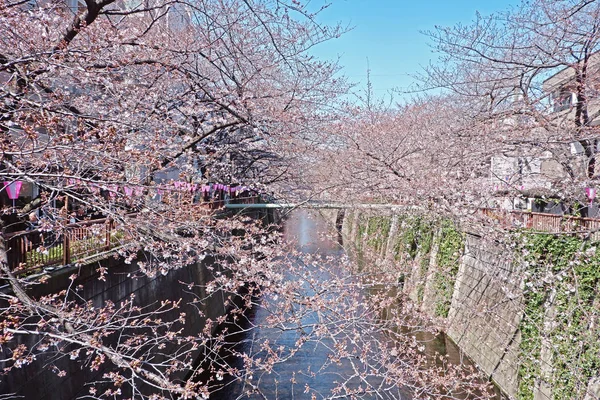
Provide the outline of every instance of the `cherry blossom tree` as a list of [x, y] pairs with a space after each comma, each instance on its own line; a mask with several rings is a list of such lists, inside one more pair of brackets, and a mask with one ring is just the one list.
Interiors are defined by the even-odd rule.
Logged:
[[[489, 187], [489, 166], [486, 160], [495, 145], [492, 141], [484, 143], [479, 135], [486, 135], [486, 124], [474, 122], [452, 98], [442, 97], [427, 97], [403, 106], [386, 107], [380, 104], [352, 108], [335, 123], [330, 125], [326, 135], [330, 144], [319, 149], [316, 166], [309, 178], [311, 187], [318, 187], [321, 193], [329, 193], [332, 199], [341, 198], [352, 203], [377, 202], [436, 209], [440, 211], [461, 213], [461, 204], [471, 209], [473, 205], [484, 205], [484, 198], [478, 197], [483, 187]], [[474, 131], [475, 126], [479, 126], [482, 130]]]
[[[301, 389], [312, 397], [396, 397], [408, 389], [419, 397], [455, 397], [480, 388], [485, 399], [487, 384], [478, 381], [475, 372], [444, 363], [430, 366], [412, 332], [404, 333], [406, 326], [428, 327], [424, 320], [408, 314], [408, 305], [394, 305], [399, 311], [386, 313], [394, 298], [385, 289], [365, 296], [358, 290], [366, 285], [348, 263], [334, 267], [331, 260], [303, 255], [278, 246], [279, 235], [242, 218], [217, 219], [187, 188], [209, 182], [273, 189], [294, 187], [309, 172], [323, 172], [320, 156], [338, 152], [356, 161], [347, 165], [335, 159], [341, 182], [395, 179], [389, 184], [377, 183], [378, 190], [396, 188], [425, 194], [426, 186], [418, 186], [420, 170], [444, 171], [439, 179], [451, 173], [425, 155], [433, 153], [422, 142], [438, 135], [438, 118], [446, 117], [456, 131], [461, 129], [451, 108], [439, 116], [436, 102], [413, 105], [394, 117], [390, 112], [356, 109], [344, 116], [332, 112], [348, 85], [336, 76], [338, 65], [313, 59], [309, 49], [342, 33], [344, 28], [320, 26], [316, 9], [308, 1], [254, 0], [116, 2], [88, 0], [83, 3], [3, 1], [0, 6], [0, 105], [3, 181], [24, 181], [40, 188], [40, 197], [17, 211], [21, 214], [42, 208], [46, 215], [38, 228], [60, 234], [68, 230], [69, 215], [66, 207], [54, 207], [57, 201], [75, 202], [112, 220], [125, 242], [119, 254], [127, 262], [135, 262], [142, 275], [172, 274], [209, 256], [217, 260], [206, 283], [182, 282], [196, 297], [190, 304], [206, 303], [212, 295], [222, 296], [230, 312], [213, 320], [206, 318], [201, 331], [190, 333], [182, 328], [188, 318], [179, 299], [143, 305], [133, 297], [120, 303], [92, 303], [71, 286], [57, 293], [35, 298], [28, 290], [28, 281], [9, 266], [6, 247], [0, 249], [1, 276], [12, 289], [1, 295], [3, 366], [7, 374], [50, 352], [57, 360], [78, 362], [89, 371], [105, 371], [99, 381], [89, 382], [89, 398], [206, 398], [232, 381], [244, 382], [251, 392], [261, 396], [261, 385], [275, 369], [312, 344], [327, 354], [320, 367], [336, 373], [330, 392], [320, 392], [306, 383]], [[245, 352], [230, 346], [235, 330], [299, 333], [299, 341], [275, 347], [268, 339], [252, 339], [253, 351]], [[258, 326], [245, 316], [250, 308], [270, 315]], [[361, 157], [369, 159], [371, 171], [358, 168]], [[35, 337], [35, 346], [24, 346], [21, 337]], [[340, 364], [349, 367], [350, 376], [335, 371]], [[403, 152], [390, 154], [388, 140]], [[222, 352], [243, 363], [235, 367]], [[101, 267], [98, 272], [102, 280], [111, 272]], [[442, 141], [435, 141], [435, 149], [448, 148]], [[440, 160], [453, 166], [454, 155]], [[465, 154], [458, 142], [451, 151]], [[386, 132], [382, 140], [372, 140], [380, 131]], [[204, 359], [200, 366], [194, 362], [200, 353]], [[387, 275], [378, 282], [394, 282]], [[68, 372], [57, 368], [59, 378]]]
[[[495, 139], [507, 152], [519, 152], [523, 155], [538, 157], [545, 153], [561, 164], [563, 183], [555, 182], [556, 191], [572, 197], [590, 179], [595, 179], [597, 101], [596, 90], [598, 82], [597, 54], [598, 48], [598, 5], [587, 1], [527, 2], [512, 10], [487, 16], [478, 15], [473, 24], [439, 29], [428, 33], [440, 55], [440, 63], [430, 66], [422, 77], [426, 87], [440, 88], [453, 94], [477, 120], [486, 121], [500, 132]], [[583, 149], [584, 165], [580, 167], [577, 157], [572, 156], [569, 146], [573, 142]]]
[[[530, 279], [531, 272], [549, 265], [561, 274], [576, 276], [571, 263], [568, 267], [550, 256], [550, 240], [577, 242], [575, 261], [586, 248], [589, 255], [595, 253], [594, 237], [596, 229], [579, 222], [571, 227], [562, 220], [567, 234], [517, 236], [481, 213], [481, 207], [498, 207], [497, 198], [510, 202], [506, 207], [512, 209], [514, 197], [550, 197], [571, 205], [573, 214], [580, 212], [574, 204], [588, 203], [583, 189], [597, 186], [598, 98], [598, 3], [591, 1], [539, 1], [526, 2], [504, 13], [478, 17], [471, 24], [437, 28], [429, 34], [441, 58], [422, 73], [420, 91], [433, 90], [435, 94], [412, 101], [406, 106], [386, 107], [368, 103], [363, 107], [350, 109], [343, 120], [330, 126], [328, 145], [320, 148], [319, 163], [311, 182], [319, 182], [332, 198], [340, 195], [364, 202], [396, 203], [407, 208], [412, 205], [459, 218], [464, 228], [482, 234], [484, 247], [506, 246], [503, 254], [516, 255], [508, 281], [482, 256], [486, 269], [481, 271], [481, 279], [506, 291], [504, 301], [511, 303], [516, 295], [505, 289], [506, 281], [525, 287], [523, 297], [538, 295], [546, 308], [556, 305], [553, 295], [563, 278], [558, 275]], [[558, 397], [562, 386], [558, 364], [576, 381], [568, 395], [590, 391], [588, 376], [582, 378], [577, 371], [583, 368], [576, 361], [584, 351], [580, 348], [573, 352], [543, 344], [539, 347], [556, 359], [540, 369], [550, 378], [522, 377], [521, 388], [533, 396], [533, 385], [545, 385]], [[572, 308], [560, 316], [536, 319], [525, 309], [520, 326], [561, 337], [560, 319], [580, 318], [587, 329], [596, 317], [595, 310], [587, 309], [579, 315]], [[505, 175], [494, 175], [494, 157], [518, 159], [518, 168]], [[494, 306], [482, 305], [483, 310], [472, 311], [473, 319], [480, 313], [500, 318]], [[526, 183], [528, 164], [536, 164], [539, 180]], [[588, 288], [574, 277], [570, 293], [582, 293]], [[525, 249], [530, 240], [546, 241], [533, 252]], [[521, 358], [522, 365], [541, 362], [529, 354]], [[511, 230], [519, 226], [516, 218], [507, 222]], [[543, 293], [530, 288], [548, 283]], [[578, 265], [593, 270], [593, 260]]]
[[[298, 2], [268, 1], [151, 2], [123, 3], [108, 0], [68, 3], [51, 1], [38, 3], [4, 1], [0, 6], [2, 51], [0, 55], [2, 160], [0, 173], [6, 182], [22, 181], [40, 188], [41, 196], [17, 212], [27, 215], [31, 210], [44, 209], [44, 218], [38, 228], [60, 237], [69, 222], [68, 201], [111, 219], [126, 240], [120, 254], [130, 263], [142, 249], [146, 258], [137, 262], [141, 273], [151, 276], [200, 261], [208, 253], [245, 261], [216, 289], [234, 293], [261, 274], [272, 258], [255, 243], [266, 232], [243, 221], [214, 219], [187, 189], [208, 181], [251, 186], [259, 191], [265, 184], [288, 180], [293, 171], [285, 158], [321, 121], [316, 110], [333, 101], [347, 87], [342, 80], [333, 80], [337, 65], [314, 60], [307, 52], [312, 46], [341, 34], [343, 28], [322, 26], [315, 21], [318, 11]], [[209, 339], [211, 328], [188, 339], [177, 326], [185, 320], [177, 299], [157, 305], [138, 304], [133, 298], [125, 303], [94, 305], [71, 289], [34, 299], [26, 290], [27, 282], [9, 266], [6, 246], [0, 252], [3, 279], [10, 283], [13, 292], [3, 295], [3, 344], [11, 356], [3, 361], [6, 372], [30, 363], [50, 348], [60, 347], [59, 357], [84, 358], [92, 370], [110, 363], [116, 370], [107, 379], [114, 386], [105, 393], [90, 391], [90, 397], [100, 397], [119, 394], [131, 396], [180, 396], [186, 398], [207, 393], [205, 384], [191, 378], [182, 383], [177, 373], [191, 368], [192, 358]], [[11, 346], [16, 336], [39, 336], [39, 343], [31, 348]], [[155, 354], [168, 343], [187, 343], [171, 355], [160, 358]], [[173, 182], [185, 183], [186, 190], [174, 189]], [[4, 212], [14, 214], [11, 206]]]
[[[548, 1], [540, 0], [487, 16], [478, 15], [472, 23], [436, 29], [427, 33], [439, 58], [416, 76], [420, 83], [414, 87], [416, 92], [426, 92], [400, 106], [388, 106], [367, 101], [363, 107], [348, 110], [347, 115], [331, 126], [331, 134], [338, 139], [322, 151], [323, 173], [313, 180], [352, 189], [350, 196], [364, 196], [405, 204], [442, 205], [446, 212], [458, 214], [484, 206], [495, 206], [494, 192], [527, 197], [550, 196], [573, 202], [586, 202], [584, 188], [594, 186], [596, 178], [598, 55], [598, 7], [594, 1]], [[493, 164], [503, 157], [519, 163], [503, 174], [494, 169]], [[335, 181], [327, 180], [328, 163], [336, 163]]]

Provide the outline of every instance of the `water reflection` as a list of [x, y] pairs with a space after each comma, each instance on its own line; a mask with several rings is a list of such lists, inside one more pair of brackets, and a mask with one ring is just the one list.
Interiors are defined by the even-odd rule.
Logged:
[[[343, 302], [360, 301], [361, 297], [370, 295], [369, 291], [359, 291], [346, 298], [335, 299], [327, 298], [329, 310], [324, 314], [308, 307], [304, 310], [298, 306], [302, 301], [292, 306], [287, 315], [297, 324], [288, 323], [274, 324], [270, 319], [284, 307], [279, 298], [269, 297], [260, 300], [260, 307], [252, 307], [238, 327], [240, 332], [228, 338], [233, 347], [224, 354], [229, 365], [241, 371], [245, 367], [240, 357], [232, 356], [231, 353], [245, 354], [255, 359], [268, 360], [270, 356], [274, 361], [270, 368], [239, 380], [225, 381], [225, 386], [211, 394], [211, 399], [281, 399], [362, 398], [407, 399], [411, 398], [409, 390], [396, 387], [394, 382], [388, 382], [374, 371], [384, 369], [384, 364], [367, 364], [349, 357], [337, 360], [332, 358], [341, 342], [347, 343], [347, 337], [330, 336], [324, 335], [317, 330], [331, 328], [333, 332], [343, 326], [348, 332], [357, 331], [371, 347], [387, 346], [391, 339], [373, 331], [348, 317], [347, 322], [343, 315], [329, 320], [327, 314], [336, 314], [335, 301]], [[336, 267], [337, 262], [346, 256], [327, 223], [315, 213], [299, 210], [289, 216], [285, 226], [284, 238], [303, 254], [322, 258], [317, 265], [304, 262], [303, 257], [297, 257], [294, 261], [306, 275], [300, 276], [291, 268], [285, 280], [299, 285], [299, 296], [307, 298], [322, 294], [315, 292], [333, 281], [340, 282], [345, 278], [341, 270]], [[416, 332], [417, 339], [425, 345], [424, 352], [436, 363], [439, 355], [448, 355], [451, 362], [460, 363], [465, 360], [454, 344], [443, 336], [435, 336], [425, 332]], [[386, 310], [380, 317], [384, 321], [393, 310]], [[362, 310], [365, 316], [369, 314], [369, 310]], [[370, 393], [367, 388], [379, 389]], [[351, 345], [347, 350], [351, 352]]]
[[297, 210], [290, 214], [286, 221], [284, 228], [284, 240], [289, 243], [293, 244], [297, 249], [303, 252], [310, 252], [322, 255], [342, 255], [344, 251], [337, 240], [337, 235], [333, 232], [330, 224], [316, 212], [305, 210]]

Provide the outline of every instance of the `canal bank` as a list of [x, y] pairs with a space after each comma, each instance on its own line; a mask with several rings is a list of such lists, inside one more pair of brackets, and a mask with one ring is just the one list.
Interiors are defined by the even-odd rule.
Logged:
[[[235, 260], [230, 253], [217, 251], [225, 247], [215, 245], [235, 243], [234, 234], [252, 243], [263, 238], [248, 232], [257, 221], [266, 226], [279, 224], [279, 216], [271, 210], [244, 213], [243, 223], [230, 236], [220, 232], [219, 241], [191, 263], [174, 267], [168, 266], [169, 260], [141, 250], [127, 257], [117, 251], [100, 253], [76, 263], [36, 269], [37, 273], [20, 279], [21, 297], [29, 302], [31, 309], [18, 309], [11, 314], [0, 316], [0, 367], [3, 372], [0, 376], [0, 398], [16, 398], [42, 400], [93, 398], [177, 398], [183, 390], [177, 384], [191, 382], [199, 360], [212, 359], [218, 344], [219, 322], [238, 309], [251, 289], [251, 279], [232, 277], [235, 271], [231, 266]], [[0, 302], [4, 310], [18, 306], [14, 292], [3, 280], [0, 290]], [[148, 376], [162, 376], [164, 380], [143, 380]], [[170, 378], [176, 385], [163, 384]], [[25, 360], [19, 360], [18, 354], [26, 354]]]
[[[409, 357], [424, 358], [413, 364], [421, 368], [430, 367], [429, 373], [454, 373], [453, 378], [463, 379], [462, 386], [451, 394], [454, 398], [463, 399], [478, 398], [476, 387], [483, 385], [469, 371], [473, 366], [455, 344], [444, 335], [421, 325], [398, 327], [398, 310], [402, 309], [395, 292], [397, 285], [377, 287], [365, 283], [362, 274], [348, 258], [336, 232], [327, 221], [314, 212], [295, 210], [285, 222], [284, 239], [289, 243], [294, 265], [289, 268], [284, 281], [298, 283], [296, 303], [282, 304], [282, 297], [271, 294], [255, 300], [256, 304], [246, 313], [243, 322], [227, 321], [225, 329], [229, 331], [238, 330], [230, 338], [231, 346], [222, 350], [222, 358], [231, 363], [230, 367], [240, 372], [237, 379], [224, 380], [224, 386], [214, 382], [210, 399], [265, 398], [271, 399], [314, 398], [378, 398], [401, 399], [422, 398], [432, 394], [435, 386], [427, 381], [418, 389], [411, 377], [406, 379], [407, 386], [401, 384], [401, 374], [395, 375], [393, 364], [398, 368], [411, 368]], [[395, 352], [406, 344], [401, 341], [411, 341], [419, 349], [406, 355]], [[272, 362], [265, 368], [245, 368], [251, 360], [265, 360], [270, 358]], [[282, 307], [289, 307], [285, 322], [273, 323], [273, 315], [279, 315]], [[321, 306], [316, 307], [307, 300], [321, 298]], [[375, 310], [367, 305], [382, 303], [389, 304]], [[416, 323], [419, 317], [402, 319]], [[354, 307], [346, 307], [353, 302], [364, 304]], [[469, 394], [469, 382], [473, 391]]]
[[347, 246], [367, 274], [387, 274], [389, 280], [399, 282], [404, 296], [410, 299], [416, 310], [432, 320], [511, 398], [522, 400], [571, 399], [600, 399], [598, 371], [600, 367], [600, 330], [597, 322], [600, 318], [600, 284], [598, 243], [591, 236], [575, 232], [560, 234], [526, 230], [506, 233], [500, 241], [498, 235], [458, 228], [452, 221], [411, 210], [388, 209], [370, 210], [355, 209], [340, 213], [324, 213], [331, 224], [337, 223]]

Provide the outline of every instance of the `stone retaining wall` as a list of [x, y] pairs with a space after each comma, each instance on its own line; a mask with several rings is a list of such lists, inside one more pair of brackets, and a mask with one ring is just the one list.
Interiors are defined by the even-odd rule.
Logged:
[[[554, 361], [552, 335], [557, 336], [557, 316], [551, 294], [543, 307], [539, 334], [526, 340], [537, 340], [539, 350], [529, 362], [539, 366], [537, 375], [533, 377], [530, 392], [524, 391], [521, 365], [524, 359], [531, 358], [523, 351], [522, 325], [523, 318], [530, 318], [526, 313], [526, 287], [527, 269], [521, 260], [515, 260], [515, 249], [474, 234], [461, 232], [449, 222], [397, 211], [346, 209], [342, 229], [345, 246], [364, 267], [378, 269], [385, 268], [394, 272], [403, 284], [403, 291], [421, 310], [438, 322], [447, 334], [510, 398], [531, 400], [564, 399], [565, 393], [557, 394], [549, 377], [556, 374], [557, 362]], [[587, 399], [598, 399], [598, 377], [578, 382]], [[555, 291], [554, 282], [547, 282], [545, 290]], [[591, 328], [598, 329], [595, 322], [596, 314], [592, 313]], [[581, 394], [571, 394], [569, 399], [584, 398]], [[563, 360], [562, 369], [571, 362]], [[574, 338], [574, 343], [581, 343], [583, 339]], [[593, 360], [600, 361], [600, 354], [597, 354]], [[574, 371], [577, 360], [572, 360]]]

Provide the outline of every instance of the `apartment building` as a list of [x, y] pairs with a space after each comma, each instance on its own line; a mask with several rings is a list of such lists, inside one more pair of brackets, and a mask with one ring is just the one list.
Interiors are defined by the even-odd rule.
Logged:
[[582, 186], [581, 195], [574, 198], [584, 197], [584, 187], [591, 186], [600, 175], [600, 163], [595, 162], [600, 149], [600, 136], [599, 132], [600, 120], [600, 53], [594, 53], [586, 62], [564, 68], [546, 79], [542, 84], [542, 90], [545, 95], [539, 108], [545, 107], [544, 118], [539, 129], [544, 130], [549, 139], [537, 146], [529, 146], [517, 147], [511, 151], [491, 158], [490, 179], [494, 191], [499, 197], [510, 191], [521, 191], [521, 198], [514, 201], [504, 201], [505, 207], [536, 209], [533, 200], [542, 198], [563, 197], [567, 186], [575, 187]]

